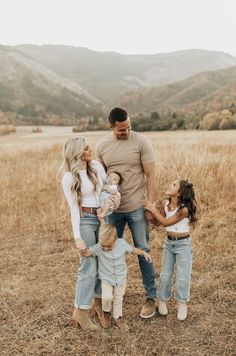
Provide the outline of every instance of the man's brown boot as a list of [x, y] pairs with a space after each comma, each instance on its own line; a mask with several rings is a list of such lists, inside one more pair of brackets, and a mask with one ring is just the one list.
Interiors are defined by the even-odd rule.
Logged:
[[98, 326], [94, 324], [91, 320], [89, 316], [89, 310], [87, 310], [75, 308], [73, 314], [72, 318], [75, 325], [79, 325], [82, 329], [91, 331], [95, 331], [99, 330]]
[[156, 300], [154, 299], [148, 298], [147, 297], [146, 302], [143, 306], [140, 314], [141, 318], [148, 319], [146, 318], [150, 318], [155, 315], [156, 311]]

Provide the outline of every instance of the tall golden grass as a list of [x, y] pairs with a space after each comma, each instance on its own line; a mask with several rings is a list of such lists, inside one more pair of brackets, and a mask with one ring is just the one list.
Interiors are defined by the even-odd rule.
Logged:
[[[115, 328], [106, 331], [102, 330], [93, 335], [72, 327], [69, 322], [73, 308], [73, 302], [78, 260], [71, 237], [71, 229], [69, 212], [56, 177], [58, 168], [61, 162], [61, 139], [51, 147], [34, 147], [14, 150], [5, 148], [0, 149], [0, 161], [1, 263], [1, 355], [8, 355], [163, 355], [235, 355], [235, 297], [235, 254], [236, 208], [235, 204], [236, 190], [236, 131], [225, 132], [183, 132], [147, 133], [152, 142], [157, 160], [156, 178], [157, 202], [163, 201], [166, 184], [177, 178], [191, 179], [199, 193], [201, 203], [197, 224], [192, 232], [193, 242], [193, 267], [191, 297], [188, 320], [181, 323], [176, 318], [177, 311], [175, 301], [170, 301], [169, 306], [170, 314], [166, 317], [156, 316], [150, 320], [144, 321], [139, 318], [139, 311], [145, 298], [136, 257], [128, 257], [129, 275], [124, 307], [124, 311], [130, 330], [124, 333]], [[157, 272], [157, 282], [159, 280], [162, 252], [161, 244], [164, 239], [164, 228], [151, 230], [151, 239], [152, 253]], [[97, 141], [104, 134], [98, 133], [87, 138], [93, 147]], [[130, 241], [130, 235], [127, 230], [126, 237]]]

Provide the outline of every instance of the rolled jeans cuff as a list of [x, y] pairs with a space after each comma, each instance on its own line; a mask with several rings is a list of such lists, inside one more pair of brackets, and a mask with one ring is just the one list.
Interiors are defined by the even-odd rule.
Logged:
[[90, 310], [92, 306], [90, 305], [79, 305], [76, 303], [74, 304], [75, 308], [80, 309], [86, 310]]

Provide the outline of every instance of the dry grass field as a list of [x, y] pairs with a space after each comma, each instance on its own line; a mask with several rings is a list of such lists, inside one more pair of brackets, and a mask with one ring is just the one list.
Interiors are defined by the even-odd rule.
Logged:
[[[56, 177], [58, 168], [61, 162], [61, 148], [65, 138], [72, 135], [68, 129], [53, 133], [53, 129], [36, 134], [25, 128], [6, 137], [0, 137], [0, 184], [1, 196], [0, 203], [1, 225], [0, 235], [1, 241], [1, 307], [0, 311], [1, 325], [0, 343], [1, 355], [184, 355], [235, 355], [235, 244], [236, 222], [236, 131], [214, 132], [167, 132], [146, 134], [152, 141], [155, 150], [157, 162], [157, 201], [163, 201], [166, 184], [177, 178], [190, 179], [200, 193], [201, 203], [198, 222], [192, 233], [193, 241], [193, 266], [191, 296], [188, 319], [183, 322], [178, 322], [176, 303], [172, 300], [169, 305], [169, 315], [161, 318], [158, 314], [150, 320], [144, 321], [139, 318], [139, 312], [144, 300], [144, 293], [136, 257], [128, 256], [128, 283], [124, 306], [124, 311], [130, 330], [124, 333], [114, 327], [109, 330], [101, 330], [94, 335], [71, 326], [70, 319], [73, 309], [74, 292], [78, 262], [78, 258], [71, 239], [71, 230], [69, 212]], [[161, 245], [165, 236], [163, 228], [151, 231], [152, 253], [157, 273], [158, 283], [162, 254]], [[92, 147], [105, 133], [85, 133]], [[125, 237], [130, 240], [128, 231]]]

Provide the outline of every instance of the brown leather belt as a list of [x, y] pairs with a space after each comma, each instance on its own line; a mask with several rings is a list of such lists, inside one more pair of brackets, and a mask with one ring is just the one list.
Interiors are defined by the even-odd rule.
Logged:
[[95, 215], [97, 215], [97, 208], [89, 207], [82, 207], [82, 211], [85, 212]]
[[167, 238], [172, 241], [174, 241], [186, 239], [190, 237], [190, 235], [187, 235], [179, 237], [172, 237], [168, 235]]

